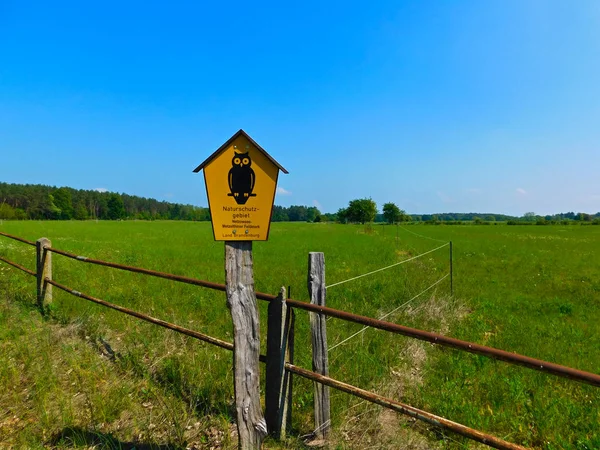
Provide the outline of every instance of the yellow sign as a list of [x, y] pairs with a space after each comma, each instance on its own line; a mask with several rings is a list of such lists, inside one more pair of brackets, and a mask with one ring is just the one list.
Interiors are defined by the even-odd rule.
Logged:
[[279, 170], [289, 173], [278, 163], [247, 134], [240, 130], [193, 171], [197, 173], [203, 168], [214, 237], [218, 241], [239, 241], [268, 240], [271, 217]]

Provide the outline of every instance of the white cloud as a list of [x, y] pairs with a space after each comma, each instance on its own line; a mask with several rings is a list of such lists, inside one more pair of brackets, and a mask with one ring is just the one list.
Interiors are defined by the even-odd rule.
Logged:
[[289, 195], [293, 194], [291, 192], [287, 190], [282, 187], [277, 187], [277, 194], [284, 195]]
[[527, 195], [527, 192], [522, 188], [517, 188], [516, 190], [517, 194], [521, 195], [522, 196]]
[[313, 200], [313, 205], [319, 209], [320, 210], [322, 210], [322, 206], [317, 200]]
[[108, 192], [108, 189], [104, 188], [95, 188], [94, 191], [101, 192], [101, 193]]

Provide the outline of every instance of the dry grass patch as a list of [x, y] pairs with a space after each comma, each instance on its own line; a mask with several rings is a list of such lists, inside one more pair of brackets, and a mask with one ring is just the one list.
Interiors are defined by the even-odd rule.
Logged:
[[[338, 448], [409, 449], [418, 450], [444, 448], [453, 443], [451, 436], [417, 420], [368, 402], [357, 400], [346, 412], [342, 426], [335, 432], [334, 445]], [[399, 356], [397, 364], [389, 369], [388, 376], [371, 389], [381, 395], [411, 405], [418, 405], [418, 397], [420, 389], [426, 389], [427, 369], [433, 344], [409, 338], [399, 341], [398, 350]], [[422, 324], [419, 327], [447, 335], [453, 325], [465, 317], [470, 312], [461, 302], [454, 299], [434, 295], [420, 303], [409, 306], [390, 319], [401, 324], [408, 320], [412, 323]]]

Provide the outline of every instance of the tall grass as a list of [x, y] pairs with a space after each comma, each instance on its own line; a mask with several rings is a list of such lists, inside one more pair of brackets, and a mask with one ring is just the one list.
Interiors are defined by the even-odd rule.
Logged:
[[[599, 269], [593, 258], [600, 246], [597, 227], [434, 227], [412, 226], [408, 230], [443, 241], [454, 240], [455, 298], [449, 298], [448, 279], [403, 307], [389, 320], [599, 373]], [[599, 446], [597, 389], [472, 355], [433, 346], [374, 330], [367, 330], [330, 352], [330, 373], [334, 377], [368, 389], [372, 389], [459, 422], [526, 445], [549, 448]], [[81, 329], [84, 337], [103, 348], [105, 342], [118, 356], [114, 364], [124, 375], [147, 381], [152, 389], [183, 403], [185, 414], [220, 418], [221, 433], [228, 433], [227, 423], [233, 420], [231, 358], [230, 353], [169, 332], [55, 290], [52, 314], [55, 320]], [[290, 286], [293, 299], [307, 300], [307, 252], [324, 251], [328, 285], [401, 261], [441, 245], [392, 226], [369, 227], [345, 225], [274, 223], [269, 241], [254, 243], [255, 289], [275, 294], [281, 285]], [[223, 243], [213, 241], [209, 223], [154, 222], [5, 222], [1, 230], [34, 240], [45, 235], [55, 247], [86, 256], [219, 282], [224, 280]], [[54, 279], [80, 291], [227, 340], [232, 341], [231, 321], [223, 293], [86, 264], [54, 255]], [[328, 306], [378, 318], [412, 298], [448, 273], [448, 247], [419, 259], [328, 289]], [[462, 447], [464, 440], [439, 434], [408, 421], [390, 422], [390, 416], [343, 393], [332, 392], [333, 426], [340, 446], [397, 445], [412, 431], [424, 436], [428, 446]], [[312, 385], [299, 378], [295, 383], [293, 425], [299, 435], [311, 431]], [[307, 315], [299, 310], [297, 324], [297, 363], [310, 369], [310, 339]], [[34, 249], [0, 238], [1, 254], [34, 269]], [[327, 322], [330, 348], [362, 328], [358, 325], [332, 319]], [[33, 280], [23, 282], [24, 276], [1, 265], [2, 278], [34, 289]], [[263, 341], [267, 305], [260, 302]], [[184, 428], [178, 442], [186, 441]], [[121, 412], [119, 405], [107, 409]]]

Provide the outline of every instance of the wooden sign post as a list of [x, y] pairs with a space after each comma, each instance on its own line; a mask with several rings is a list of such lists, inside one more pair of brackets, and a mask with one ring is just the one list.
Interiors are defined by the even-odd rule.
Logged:
[[258, 449], [267, 433], [267, 428], [260, 404], [259, 371], [260, 340], [259, 335], [259, 317], [254, 286], [252, 248], [252, 240], [268, 240], [271, 215], [279, 170], [289, 173], [242, 130], [241, 129], [195, 169], [196, 173], [203, 169], [205, 179], [214, 238], [218, 241], [225, 241], [225, 266], [227, 303], [232, 316], [234, 332], [234, 384], [239, 442], [239, 449]]

